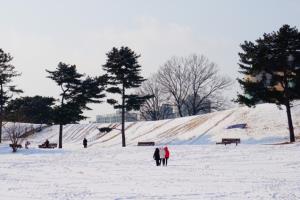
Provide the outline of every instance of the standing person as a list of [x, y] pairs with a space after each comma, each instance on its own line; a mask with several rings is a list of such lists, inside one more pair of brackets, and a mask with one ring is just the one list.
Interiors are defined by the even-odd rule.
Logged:
[[163, 147], [160, 147], [159, 150], [160, 157], [162, 165], [164, 166], [165, 164], [165, 151]]
[[48, 139], [47, 138], [45, 142], [44, 145], [45, 143], [45, 148], [49, 148], [49, 146], [50, 144]]
[[168, 161], [170, 154], [168, 147], [166, 147], [168, 146], [164, 147], [165, 153], [165, 164], [167, 167]]
[[161, 162], [160, 164], [160, 157], [159, 150], [160, 149], [156, 148], [153, 155], [153, 158], [156, 162], [156, 166], [160, 166]]
[[30, 144], [29, 140], [28, 142], [27, 140], [25, 143], [25, 148], [28, 149], [28, 147]]
[[83, 140], [83, 144], [84, 148], [87, 148], [87, 139], [85, 137]]

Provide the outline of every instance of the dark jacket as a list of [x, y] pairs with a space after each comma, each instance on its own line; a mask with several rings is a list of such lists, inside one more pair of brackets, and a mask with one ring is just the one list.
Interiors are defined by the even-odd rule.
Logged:
[[160, 149], [156, 148], [154, 154], [153, 155], [153, 159], [156, 160], [160, 160], [160, 157], [159, 150]]
[[84, 138], [83, 143], [84, 146], [87, 146], [87, 140], [88, 139]]

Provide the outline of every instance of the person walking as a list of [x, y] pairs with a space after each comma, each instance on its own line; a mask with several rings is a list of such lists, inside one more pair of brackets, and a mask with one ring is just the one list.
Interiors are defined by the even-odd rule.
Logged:
[[167, 167], [169, 156], [170, 158], [170, 153], [168, 147], [166, 147], [168, 146], [164, 147], [165, 153], [165, 164]]
[[159, 150], [160, 149], [156, 148], [153, 155], [153, 158], [156, 162], [156, 166], [160, 166], [161, 162], [160, 164], [160, 157]]
[[84, 148], [87, 148], [87, 139], [85, 137], [83, 140], [83, 144]]
[[160, 147], [159, 149], [160, 159], [163, 167], [165, 164], [165, 151], [163, 147]]

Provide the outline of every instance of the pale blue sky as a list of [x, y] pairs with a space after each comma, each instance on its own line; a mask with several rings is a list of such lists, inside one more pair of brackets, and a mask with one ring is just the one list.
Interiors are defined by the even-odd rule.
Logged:
[[[23, 75], [17, 81], [18, 85], [25, 90], [25, 95], [49, 95], [57, 97], [59, 89], [51, 80], [46, 79], [45, 69], [54, 69], [59, 61], [77, 65], [80, 72], [95, 75], [101, 73], [101, 65], [105, 63], [105, 53], [115, 46], [127, 45], [141, 55], [140, 62], [143, 68], [143, 73], [146, 77], [157, 70], [164, 62], [172, 56], [186, 56], [192, 53], [203, 54], [219, 65], [221, 72], [230, 76], [235, 79], [237, 75], [239, 44], [246, 40], [255, 40], [265, 32], [275, 31], [284, 24], [300, 27], [300, 1], [296, 0], [218, 0], [160, 0], [155, 1], [129, 0], [102, 1], [86, 0], [0, 0], [0, 48], [14, 56], [14, 64]], [[113, 111], [108, 104], [93, 106], [96, 110], [85, 113], [93, 119], [96, 114], [108, 113]], [[237, 86], [230, 92], [235, 95]]]

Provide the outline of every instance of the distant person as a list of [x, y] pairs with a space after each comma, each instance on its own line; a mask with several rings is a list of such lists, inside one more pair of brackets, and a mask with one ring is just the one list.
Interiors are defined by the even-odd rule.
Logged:
[[165, 151], [163, 147], [160, 147], [159, 149], [160, 159], [163, 167], [165, 164]]
[[87, 139], [85, 137], [83, 140], [83, 144], [84, 148], [87, 148]]
[[49, 144], [50, 144], [48, 139], [47, 138], [44, 144], [46, 148], [49, 148]]
[[29, 140], [28, 142], [27, 140], [25, 143], [25, 148], [28, 149], [28, 147], [30, 144]]
[[168, 161], [170, 154], [168, 147], [166, 147], [168, 146], [164, 147], [165, 153], [165, 164], [167, 167]]
[[156, 162], [156, 166], [160, 166], [161, 162], [160, 164], [160, 157], [159, 150], [160, 149], [156, 148], [153, 155], [153, 158]]

